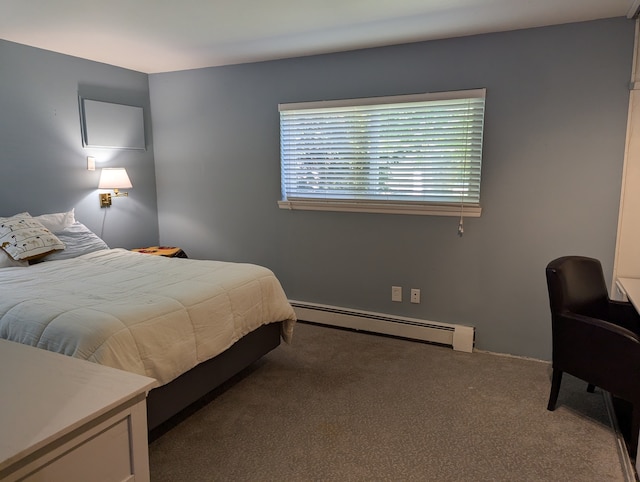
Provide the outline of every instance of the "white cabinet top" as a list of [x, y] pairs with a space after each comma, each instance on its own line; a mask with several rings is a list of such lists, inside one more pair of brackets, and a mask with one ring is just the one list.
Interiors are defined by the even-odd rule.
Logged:
[[143, 396], [158, 383], [154, 379], [25, 345], [0, 339], [0, 471], [86, 423], [133, 399]]
[[628, 298], [637, 310], [639, 310], [640, 304], [640, 279], [636, 278], [618, 278], [618, 282], [619, 282]]

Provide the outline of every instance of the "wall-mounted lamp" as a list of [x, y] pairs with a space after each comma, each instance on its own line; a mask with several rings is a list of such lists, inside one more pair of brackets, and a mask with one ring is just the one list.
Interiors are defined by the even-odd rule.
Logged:
[[[119, 192], [119, 189], [133, 188], [125, 168], [102, 168], [98, 188], [101, 189], [114, 189], [113, 197], [119, 197], [128, 196], [128, 192]], [[110, 207], [112, 203], [111, 201], [112, 193], [99, 193], [100, 207]]]

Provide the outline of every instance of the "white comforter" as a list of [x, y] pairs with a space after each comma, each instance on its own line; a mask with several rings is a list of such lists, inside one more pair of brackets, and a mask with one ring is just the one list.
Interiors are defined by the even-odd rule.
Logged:
[[0, 338], [11, 340], [156, 378], [160, 384], [165, 384], [196, 365], [222, 352], [246, 334], [264, 324], [283, 320], [282, 338], [286, 341], [290, 340], [296, 316], [274, 274], [266, 268], [249, 264], [167, 258], [113, 249], [94, 252], [73, 259], [45, 262], [26, 268], [7, 268], [0, 270]]

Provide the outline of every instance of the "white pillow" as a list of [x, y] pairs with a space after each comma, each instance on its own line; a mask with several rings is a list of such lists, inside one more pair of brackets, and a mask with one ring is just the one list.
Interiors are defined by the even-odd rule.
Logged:
[[57, 250], [64, 250], [64, 244], [54, 235], [38, 221], [31, 217], [30, 214], [25, 212], [13, 216], [8, 218], [0, 218], [0, 247], [15, 260], [29, 260], [38, 258]]
[[46, 228], [53, 233], [57, 233], [62, 231], [73, 224], [75, 222], [74, 209], [70, 210], [72, 211], [65, 212], [46, 214], [35, 216], [34, 219], [38, 221]]
[[80, 222], [76, 222], [55, 235], [62, 241], [65, 246], [65, 250], [53, 252], [45, 257], [40, 261], [50, 261], [67, 259], [72, 258], [95, 251], [109, 249], [106, 243], [88, 228]]

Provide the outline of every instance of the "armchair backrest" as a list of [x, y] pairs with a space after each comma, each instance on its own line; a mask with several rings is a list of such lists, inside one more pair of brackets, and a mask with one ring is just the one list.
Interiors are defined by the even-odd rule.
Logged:
[[550, 304], [552, 316], [564, 311], [569, 311], [579, 314], [596, 318], [607, 319], [609, 296], [600, 261], [596, 259], [580, 256], [564, 256], [551, 261], [547, 266], [546, 273]]

